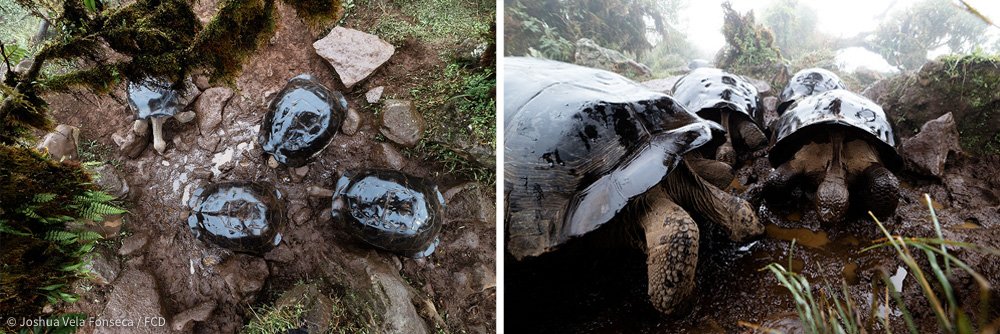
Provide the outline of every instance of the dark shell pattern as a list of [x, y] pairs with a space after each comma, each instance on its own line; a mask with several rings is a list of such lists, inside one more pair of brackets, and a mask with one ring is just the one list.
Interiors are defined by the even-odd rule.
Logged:
[[780, 96], [779, 105], [777, 110], [780, 115], [794, 102], [805, 97], [836, 89], [847, 89], [846, 85], [837, 75], [830, 71], [820, 68], [810, 68], [799, 71], [790, 79], [789, 83], [783, 90]]
[[723, 140], [721, 126], [700, 118], [667, 95], [649, 90], [637, 83], [611, 72], [553, 61], [530, 58], [510, 57], [505, 59], [505, 163], [504, 180], [506, 188], [508, 249], [517, 257], [542, 254], [572, 237], [587, 233], [610, 220], [633, 198], [644, 193], [661, 181], [680, 160], [682, 154], [707, 143], [715, 137]]
[[877, 146], [883, 161], [889, 169], [896, 169], [902, 161], [895, 149], [896, 141], [892, 125], [881, 107], [865, 97], [847, 90], [837, 89], [824, 92], [798, 100], [790, 106], [786, 113], [782, 114], [775, 123], [775, 132], [772, 139], [773, 145], [769, 153], [769, 160], [774, 167], [790, 159], [801, 146], [818, 133], [827, 133], [830, 126], [840, 126], [854, 131], [849, 132], [867, 139]]
[[127, 99], [130, 106], [136, 113], [137, 119], [148, 119], [156, 117], [170, 117], [175, 115], [179, 110], [179, 93], [171, 88], [169, 84], [160, 80], [148, 79], [143, 81], [129, 83], [127, 90]]
[[354, 236], [375, 247], [408, 256], [418, 258], [430, 255], [437, 246], [444, 217], [444, 199], [437, 187], [424, 179], [390, 170], [365, 170], [345, 173], [337, 182], [332, 203], [332, 213], [334, 221], [342, 224]]
[[192, 210], [188, 220], [188, 226], [198, 238], [233, 251], [246, 253], [261, 254], [268, 252], [280, 242], [282, 236], [279, 232], [285, 225], [286, 219], [284, 205], [281, 199], [281, 194], [268, 183], [260, 182], [224, 182], [212, 184], [196, 190], [188, 203]]
[[717, 68], [702, 67], [693, 70], [676, 82], [672, 90], [673, 97], [689, 110], [696, 112], [699, 116], [716, 121], [720, 118], [716, 110], [724, 108], [739, 112], [747, 120], [760, 127], [763, 119], [763, 110], [757, 89], [745, 77], [725, 72]]
[[347, 101], [339, 91], [331, 91], [308, 75], [303, 74], [291, 79], [271, 103], [263, 121], [258, 141], [264, 151], [274, 157], [278, 162], [290, 167], [301, 167], [321, 152], [332, 140], [338, 130], [348, 108]]

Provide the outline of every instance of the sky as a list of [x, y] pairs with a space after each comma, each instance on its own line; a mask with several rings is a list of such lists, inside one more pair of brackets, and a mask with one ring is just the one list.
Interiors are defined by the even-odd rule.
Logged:
[[[817, 26], [820, 31], [838, 37], [849, 37], [861, 32], [874, 30], [877, 24], [876, 17], [888, 9], [898, 10], [909, 6], [919, 0], [843, 0], [829, 1], [803, 0], [803, 3], [816, 9], [819, 19]], [[723, 21], [721, 4], [726, 0], [698, 0], [688, 2], [687, 6], [679, 13], [680, 23], [678, 27], [704, 54], [713, 55], [726, 43], [721, 32]], [[848, 67], [864, 66], [878, 70], [887, 70], [891, 68], [878, 56], [861, 48], [852, 48], [842, 53], [844, 58], [837, 61], [846, 61]], [[993, 21], [1000, 24], [1000, 0], [967, 0], [967, 2]], [[758, 16], [773, 0], [732, 0], [733, 8], [742, 14], [751, 9]], [[993, 27], [989, 30], [996, 36], [1000, 36], [1000, 28]], [[932, 58], [942, 51], [930, 53]]]

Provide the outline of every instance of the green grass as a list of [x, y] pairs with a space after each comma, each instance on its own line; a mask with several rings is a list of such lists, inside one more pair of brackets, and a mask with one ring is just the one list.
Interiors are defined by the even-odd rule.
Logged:
[[243, 333], [250, 334], [282, 334], [289, 330], [300, 328], [303, 324], [303, 317], [306, 311], [306, 307], [301, 303], [280, 307], [266, 306], [255, 310], [251, 308], [253, 319], [243, 328]]
[[[496, 148], [496, 103], [494, 93], [496, 79], [492, 69], [472, 71], [455, 64], [451, 64], [435, 77], [428, 80], [428, 85], [410, 90], [410, 94], [415, 106], [424, 115], [428, 125], [424, 137], [414, 150], [404, 152], [411, 156], [422, 154], [433, 160], [443, 163], [449, 173], [457, 173], [465, 177], [482, 183], [491, 184], [495, 181], [495, 169], [488, 164], [477, 163], [475, 158], [467, 154], [469, 146], [477, 146], [494, 152]], [[454, 126], [459, 123], [466, 126]]]
[[490, 30], [491, 19], [495, 13], [494, 4], [490, 2], [471, 0], [434, 0], [422, 1], [394, 0], [389, 2], [396, 6], [403, 15], [388, 11], [373, 28], [373, 33], [385, 40], [397, 46], [408, 38], [415, 38], [435, 44], [445, 42], [460, 42], [464, 39], [470, 37], [474, 38], [487, 34]]
[[[935, 238], [914, 238], [891, 235], [881, 222], [871, 215], [885, 237], [862, 252], [891, 247], [899, 260], [903, 262], [919, 286], [923, 297], [933, 313], [937, 322], [938, 331], [942, 333], [973, 333], [987, 330], [987, 319], [991, 286], [983, 276], [949, 252], [948, 248], [959, 248], [994, 256], [1000, 255], [1000, 250], [968, 243], [945, 240], [942, 235], [940, 225], [929, 196], [925, 195], [936, 234]], [[792, 294], [798, 317], [806, 333], [857, 333], [876, 332], [872, 326], [880, 298], [872, 298], [871, 312], [866, 315], [860, 312], [856, 301], [852, 299], [846, 283], [842, 281], [838, 289], [828, 285], [815, 289], [806, 278], [777, 263], [772, 263], [765, 268], [773, 273], [780, 284]], [[978, 288], [980, 301], [976, 316], [977, 323], [973, 324], [973, 315], [958, 302], [955, 290], [948, 278], [956, 270], [962, 270], [973, 278]], [[888, 275], [883, 273], [882, 278], [883, 284], [880, 290], [884, 292], [883, 304], [888, 310], [893, 305], [901, 311], [908, 333], [920, 333], [900, 293], [891, 287]], [[886, 317], [878, 317], [887, 333], [893, 330]], [[919, 264], [915, 253], [922, 254], [928, 263], [925, 268]], [[755, 325], [740, 323], [744, 326], [767, 330]]]

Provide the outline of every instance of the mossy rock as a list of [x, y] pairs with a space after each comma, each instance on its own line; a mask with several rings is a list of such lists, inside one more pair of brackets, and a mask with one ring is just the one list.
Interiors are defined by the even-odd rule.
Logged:
[[996, 131], [1000, 126], [1000, 116], [996, 110], [1000, 110], [1000, 56], [992, 55], [973, 54], [962, 56], [945, 56], [925, 64], [920, 70], [877, 82], [871, 88], [866, 90], [864, 94], [882, 105], [892, 119], [899, 135], [906, 138], [917, 133], [923, 124], [949, 112], [953, 112], [960, 134], [960, 140], [963, 150], [976, 154], [1000, 154], [1000, 135]]

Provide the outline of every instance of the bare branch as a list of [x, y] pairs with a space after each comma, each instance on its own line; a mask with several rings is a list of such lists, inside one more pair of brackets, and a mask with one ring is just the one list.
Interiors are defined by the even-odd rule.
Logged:
[[6, 78], [10, 78], [14, 74], [13, 69], [6, 51], [4, 43], [0, 40], [0, 54], [2, 54], [3, 59], [6, 65], [6, 72], [5, 76]]

